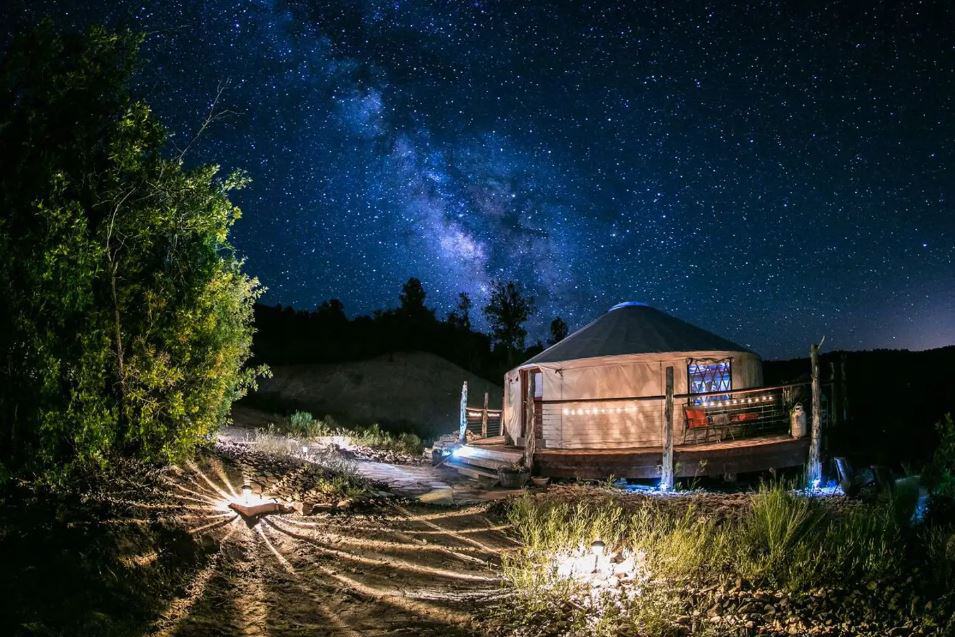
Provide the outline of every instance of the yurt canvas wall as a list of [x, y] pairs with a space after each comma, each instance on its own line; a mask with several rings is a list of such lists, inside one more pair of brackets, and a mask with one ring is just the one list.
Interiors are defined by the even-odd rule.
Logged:
[[[522, 410], [521, 370], [538, 370], [543, 389], [537, 393], [543, 400], [543, 448], [619, 448], [662, 445], [663, 400], [607, 400], [599, 402], [585, 402], [594, 399], [657, 397], [665, 395], [665, 371], [668, 366], [674, 367], [674, 394], [687, 394], [687, 367], [690, 361], [709, 361], [730, 360], [733, 390], [761, 386], [762, 369], [759, 357], [751, 352], [696, 351], [692, 352], [638, 354], [588, 358], [570, 361], [530, 363], [509, 372], [505, 379], [504, 427], [514, 441], [521, 436]], [[674, 424], [677, 434], [682, 430], [684, 399], [675, 401]], [[571, 401], [558, 404], [546, 404], [551, 400]]]

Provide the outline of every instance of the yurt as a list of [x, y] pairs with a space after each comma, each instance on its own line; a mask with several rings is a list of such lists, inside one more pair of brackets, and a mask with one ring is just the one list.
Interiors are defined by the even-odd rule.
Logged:
[[[505, 380], [504, 426], [509, 438], [520, 443], [526, 438], [523, 426], [523, 394], [528, 382], [532, 384], [537, 408], [539, 436], [544, 449], [603, 448], [625, 448], [662, 445], [661, 413], [658, 400], [631, 400], [664, 396], [666, 367], [673, 367], [674, 394], [699, 394], [759, 387], [762, 383], [762, 364], [759, 356], [746, 348], [643, 303], [625, 302], [614, 306], [604, 315], [507, 373]], [[547, 408], [544, 401], [563, 401], [558, 408]]]
[[506, 374], [500, 436], [470, 439], [456, 451], [450, 464], [468, 475], [492, 477], [495, 472], [523, 463], [539, 475], [578, 478], [651, 478], [659, 476], [672, 448], [672, 474], [676, 476], [727, 475], [768, 469], [799, 466], [806, 462], [808, 442], [801, 434], [793, 436], [789, 416], [803, 389], [797, 386], [763, 387], [761, 357], [742, 346], [640, 302], [620, 303], [589, 324]]

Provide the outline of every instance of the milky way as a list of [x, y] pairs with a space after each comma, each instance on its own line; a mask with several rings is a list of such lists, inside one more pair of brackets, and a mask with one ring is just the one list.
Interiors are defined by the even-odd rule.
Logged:
[[146, 32], [136, 89], [168, 127], [177, 148], [189, 143], [221, 87], [220, 118], [189, 148], [188, 161], [246, 169], [254, 183], [235, 197], [244, 212], [233, 240], [268, 290], [265, 301], [307, 308], [337, 296], [352, 315], [395, 304], [401, 282], [419, 276], [440, 316], [451, 309], [459, 291], [467, 291], [482, 306], [493, 279], [519, 279], [538, 302], [531, 335], [544, 337], [544, 326], [557, 314], [577, 328], [620, 300], [642, 300], [773, 356], [802, 355], [822, 334], [833, 348], [929, 347], [955, 343], [955, 11], [950, 3], [797, 3], [587, 3], [393, 2], [27, 2], [19, 0], [5, 8], [7, 36], [46, 15], [68, 28], [100, 23]]

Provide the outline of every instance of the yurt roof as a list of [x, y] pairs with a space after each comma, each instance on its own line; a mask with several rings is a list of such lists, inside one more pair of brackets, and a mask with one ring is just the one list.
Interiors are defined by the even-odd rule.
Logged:
[[522, 367], [529, 364], [566, 361], [586, 358], [635, 354], [711, 351], [728, 352], [750, 352], [747, 348], [643, 303], [635, 302], [625, 302], [614, 306], [607, 312], [589, 324], [524, 363]]

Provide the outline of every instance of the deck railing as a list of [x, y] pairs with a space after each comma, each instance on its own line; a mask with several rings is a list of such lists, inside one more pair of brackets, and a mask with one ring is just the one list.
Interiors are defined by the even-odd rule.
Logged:
[[695, 444], [785, 434], [791, 431], [791, 412], [793, 405], [808, 396], [808, 385], [789, 385], [785, 386], [750, 389], [687, 396], [682, 408], [683, 436], [676, 439], [683, 444]]
[[[790, 433], [791, 411], [796, 402], [803, 402], [808, 423], [809, 383], [695, 394], [674, 394], [673, 438], [676, 445], [691, 445]], [[634, 396], [579, 399], [542, 400], [543, 439], [553, 441], [564, 447], [587, 447], [602, 448], [656, 446], [662, 445], [665, 396]]]
[[[676, 445], [692, 445], [791, 433], [791, 411], [797, 402], [803, 404], [808, 429], [809, 416], [810, 384], [803, 383], [787, 385], [696, 394], [674, 394], [673, 439]], [[540, 408], [534, 413], [544, 441], [552, 441], [562, 447], [601, 448], [658, 446], [662, 444], [665, 396], [643, 396], [548, 400], [538, 401]], [[502, 410], [468, 406], [465, 410], [466, 431], [476, 438], [502, 436]]]
[[483, 438], [500, 436], [502, 431], [502, 410], [477, 407], [467, 407], [466, 411], [467, 431], [479, 438]]

